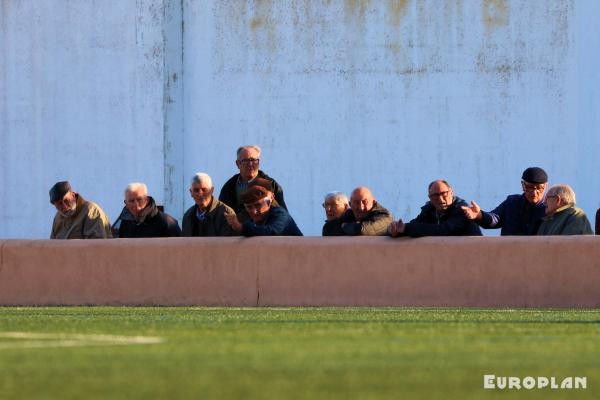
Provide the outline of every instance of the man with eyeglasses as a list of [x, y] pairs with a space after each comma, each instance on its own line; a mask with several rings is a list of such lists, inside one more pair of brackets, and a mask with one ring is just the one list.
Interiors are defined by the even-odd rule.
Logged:
[[548, 191], [546, 198], [546, 214], [541, 225], [538, 230], [537, 235], [592, 235], [593, 233], [590, 223], [584, 211], [576, 207], [576, 198], [575, 193], [569, 185], [559, 184], [551, 187]]
[[280, 206], [287, 210], [283, 195], [283, 190], [279, 184], [272, 178], [259, 169], [261, 149], [257, 146], [254, 145], [250, 146], [243, 146], [237, 149], [237, 154], [236, 165], [240, 172], [229, 179], [222, 188], [218, 199], [230, 207], [237, 213], [243, 209], [243, 204], [240, 198], [242, 193], [246, 190], [257, 177], [271, 181], [272, 189], [275, 198]]
[[191, 186], [189, 190], [195, 204], [186, 211], [183, 217], [182, 224], [182, 236], [191, 237], [220, 236], [230, 236], [232, 232], [231, 228], [224, 215], [231, 214], [235, 215], [234, 211], [228, 206], [214, 197], [214, 188], [211, 177], [205, 173], [199, 172], [194, 175], [191, 182]]
[[125, 190], [125, 206], [115, 224], [114, 228], [118, 230], [118, 237], [123, 238], [171, 237], [176, 237], [181, 235], [181, 231], [176, 219], [161, 211], [152, 196], [148, 196], [147, 186], [143, 183], [135, 182], [128, 185]]
[[342, 230], [343, 216], [349, 209], [349, 201], [346, 194], [338, 191], [326, 193], [322, 206], [325, 210], [326, 217], [326, 221], [322, 229], [322, 236], [339, 236], [344, 235], [344, 231]]
[[109, 220], [103, 210], [96, 204], [90, 201], [85, 200], [82, 196], [72, 190], [71, 184], [67, 181], [61, 181], [53, 185], [49, 192], [50, 203], [54, 205], [57, 211], [52, 226], [50, 239], [103, 239], [112, 237]]
[[235, 215], [226, 215], [226, 218], [233, 230], [247, 237], [258, 236], [303, 236], [293, 219], [283, 207], [273, 205], [271, 194], [265, 187], [255, 185], [250, 187], [241, 194], [240, 198], [250, 219], [241, 223]]
[[353, 236], [382, 236], [386, 234], [388, 225], [394, 220], [392, 214], [384, 207], [377, 202], [372, 193], [367, 187], [358, 187], [352, 191], [350, 198], [350, 209], [347, 209], [340, 218], [341, 226], [341, 230], [332, 233], [336, 235]]
[[489, 212], [482, 211], [479, 205], [474, 201], [471, 202], [471, 206], [463, 206], [463, 211], [466, 217], [477, 222], [482, 227], [488, 229], [494, 229], [501, 228], [501, 235], [535, 235], [541, 223], [546, 211], [546, 202], [544, 196], [547, 185], [548, 178], [546, 173], [542, 168], [536, 167], [529, 167], [523, 172], [521, 182], [523, 193], [519, 194], [510, 195], [498, 206], [493, 210]]
[[478, 225], [464, 216], [461, 206], [468, 205], [465, 201], [455, 196], [451, 187], [446, 180], [437, 180], [430, 183], [428, 187], [428, 193], [429, 201], [422, 207], [419, 215], [408, 223], [404, 223], [401, 219], [389, 225], [388, 233], [393, 237], [404, 236], [416, 237], [431, 236], [482, 236], [481, 231]]

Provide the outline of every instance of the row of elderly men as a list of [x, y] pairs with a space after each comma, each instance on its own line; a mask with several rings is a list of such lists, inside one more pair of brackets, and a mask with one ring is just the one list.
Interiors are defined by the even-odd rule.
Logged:
[[[544, 170], [536, 166], [524, 170], [521, 181], [524, 193], [510, 196], [491, 212], [483, 212], [474, 201], [470, 206], [463, 200], [455, 196], [450, 185], [444, 180], [433, 181], [428, 188], [429, 201], [423, 206], [420, 214], [410, 222], [394, 221], [390, 212], [378, 203], [368, 188], [360, 187], [353, 191], [349, 201], [343, 193], [335, 192], [326, 195], [324, 205], [327, 219], [323, 229], [323, 235], [383, 235], [416, 237], [438, 235], [482, 235], [479, 226], [486, 228], [502, 228], [501, 235], [564, 234], [591, 234], [591, 227], [583, 211], [575, 207], [575, 193], [566, 185], [556, 185], [544, 196], [548, 178]], [[227, 236], [240, 233], [246, 236], [265, 235], [303, 235], [287, 211], [281, 186], [258, 168], [260, 153], [259, 146], [243, 146], [238, 149], [236, 162], [239, 172], [226, 182], [222, 189], [218, 200], [213, 196], [214, 188], [208, 174], [198, 173], [193, 178], [189, 192], [196, 203], [184, 215], [182, 233], [175, 219], [159, 210], [143, 183], [130, 183], [125, 192], [125, 206], [112, 231], [120, 237], [189, 236]], [[50, 190], [50, 199], [57, 209], [51, 238], [111, 237], [107, 218], [96, 204], [87, 202], [72, 190], [68, 182], [59, 182]], [[96, 221], [83, 223], [84, 218]]]

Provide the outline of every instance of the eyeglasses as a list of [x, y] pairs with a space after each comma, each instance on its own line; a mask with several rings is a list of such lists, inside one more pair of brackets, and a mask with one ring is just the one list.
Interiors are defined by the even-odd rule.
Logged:
[[430, 198], [434, 198], [445, 197], [449, 195], [450, 191], [451, 190], [447, 190], [447, 191], [438, 192], [434, 193], [430, 193], [429, 196]]
[[246, 158], [238, 160], [241, 164], [248, 165], [252, 163], [257, 164], [258, 164], [260, 160], [257, 158]]
[[132, 204], [137, 203], [143, 204], [145, 202], [146, 198], [147, 197], [135, 197], [137, 198], [128, 199], [127, 198], [126, 203]]
[[546, 189], [546, 184], [537, 184], [539, 185], [532, 184], [522, 181], [524, 191], [529, 192], [540, 192]]
[[343, 203], [322, 203], [322, 207], [326, 209], [329, 208], [333, 208]]

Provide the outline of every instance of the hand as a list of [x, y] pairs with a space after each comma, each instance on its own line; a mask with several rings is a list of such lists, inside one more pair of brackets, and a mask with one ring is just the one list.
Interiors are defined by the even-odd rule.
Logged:
[[480, 207], [475, 201], [471, 201], [471, 207], [463, 206], [461, 207], [464, 214], [467, 219], [472, 220], [480, 220], [481, 218], [481, 211]]
[[403, 221], [400, 219], [398, 221], [392, 222], [388, 228], [388, 232], [392, 237], [396, 237], [405, 232], [405, 225]]
[[242, 226], [234, 212], [225, 212], [224, 216], [231, 228], [236, 232], [241, 232], [242, 228]]

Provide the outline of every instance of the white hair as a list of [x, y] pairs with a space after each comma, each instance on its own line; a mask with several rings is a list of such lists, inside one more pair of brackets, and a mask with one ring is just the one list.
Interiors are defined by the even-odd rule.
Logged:
[[198, 172], [192, 177], [191, 184], [199, 184], [204, 183], [211, 188], [213, 187], [212, 181], [211, 177], [207, 174], [202, 172]]
[[128, 192], [138, 191], [136, 190], [141, 189], [142, 193], [142, 195], [146, 196], [148, 195], [148, 191], [147, 187], [144, 183], [138, 182], [134, 182], [129, 184], [128, 184], [125, 190], [125, 194], [126, 196]]
[[548, 191], [547, 195], [556, 196], [561, 199], [564, 204], [571, 206], [575, 206], [576, 202], [576, 196], [574, 191], [569, 185], [563, 184], [558, 184], [551, 187]]
[[334, 199], [336, 203], [341, 203], [348, 204], [349, 201], [347, 196], [345, 193], [338, 191], [333, 191], [328, 193], [327, 193], [324, 198], [325, 202], [331, 199]]
[[261, 149], [259, 146], [255, 145], [245, 145], [247, 146], [242, 146], [238, 148], [236, 154], [236, 158], [239, 158], [241, 152], [246, 149], [251, 149], [255, 150], [258, 154], [258, 156], [259, 158], [261, 153]]

